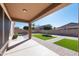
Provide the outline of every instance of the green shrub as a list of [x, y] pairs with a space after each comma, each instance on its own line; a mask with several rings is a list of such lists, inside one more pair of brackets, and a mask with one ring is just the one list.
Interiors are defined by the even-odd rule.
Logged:
[[12, 38], [12, 39], [16, 39], [18, 36], [18, 34], [14, 34]]

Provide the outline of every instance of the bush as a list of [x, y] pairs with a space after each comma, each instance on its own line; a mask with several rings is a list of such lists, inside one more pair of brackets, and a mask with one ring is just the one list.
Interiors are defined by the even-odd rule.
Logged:
[[53, 36], [46, 34], [41, 35], [47, 37], [51, 37]]
[[28, 26], [24, 26], [23, 28], [24, 30], [28, 30], [30, 28]]
[[19, 36], [16, 34], [14, 35], [13, 35], [12, 39], [15, 39]]

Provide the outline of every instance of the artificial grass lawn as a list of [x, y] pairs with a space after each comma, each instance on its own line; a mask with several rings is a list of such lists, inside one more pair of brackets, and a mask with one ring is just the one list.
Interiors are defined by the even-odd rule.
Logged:
[[57, 38], [53, 36], [52, 37], [48, 37], [44, 36], [41, 34], [35, 34], [32, 36], [39, 38], [43, 40], [49, 40], [53, 38]]
[[78, 44], [78, 40], [74, 40], [65, 38], [59, 41], [55, 42], [54, 43], [56, 44], [69, 49], [76, 51], [78, 51], [78, 46], [77, 48]]

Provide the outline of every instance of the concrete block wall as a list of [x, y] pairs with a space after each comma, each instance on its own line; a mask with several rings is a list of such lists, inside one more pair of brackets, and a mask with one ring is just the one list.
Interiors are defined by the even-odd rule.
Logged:
[[78, 29], [79, 31], [78, 27], [77, 29], [72, 29], [60, 30], [43, 30], [37, 31], [39, 30], [33, 30], [33, 33], [38, 33], [49, 34], [62, 35], [70, 36], [74, 36], [78, 37]]

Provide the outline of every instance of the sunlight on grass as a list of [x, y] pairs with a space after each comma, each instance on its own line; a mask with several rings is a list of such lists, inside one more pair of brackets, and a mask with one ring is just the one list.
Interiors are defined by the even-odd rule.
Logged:
[[77, 44], [78, 46], [78, 40], [74, 40], [65, 38], [61, 40], [60, 41], [54, 42], [56, 44], [69, 49], [76, 51], [78, 51]]

